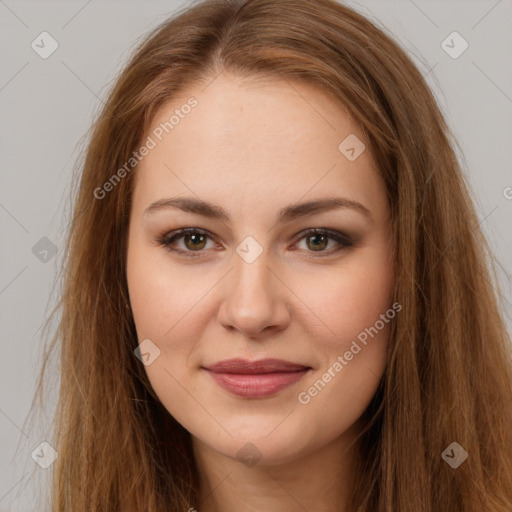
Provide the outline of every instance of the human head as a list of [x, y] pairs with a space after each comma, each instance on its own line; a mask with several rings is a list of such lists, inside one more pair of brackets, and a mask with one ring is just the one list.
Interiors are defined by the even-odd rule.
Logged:
[[[368, 408], [369, 425], [360, 450], [374, 461], [362, 469], [358, 502], [378, 505], [386, 494], [395, 504], [407, 501], [416, 510], [426, 510], [430, 498], [450, 495], [442, 486], [435, 489], [426, 482], [433, 466], [438, 483], [447, 478], [455, 489], [464, 489], [466, 480], [476, 480], [480, 469], [494, 463], [499, 437], [504, 435], [499, 427], [487, 445], [479, 465], [467, 465], [452, 475], [436, 460], [455, 435], [462, 445], [476, 447], [485, 415], [480, 413], [467, 431], [460, 420], [442, 414], [447, 406], [462, 419], [491, 392], [472, 388], [472, 380], [490, 373], [501, 376], [501, 391], [505, 390], [504, 338], [479, 244], [483, 243], [450, 141], [450, 135], [432, 95], [422, 77], [402, 50], [370, 22], [342, 5], [326, 0], [313, 3], [300, 0], [257, 0], [245, 2], [212, 1], [195, 6], [161, 27], [140, 47], [119, 78], [94, 129], [85, 163], [70, 236], [69, 264], [70, 278], [66, 290], [62, 334], [74, 343], [65, 343], [63, 385], [69, 390], [64, 405], [68, 421], [80, 419], [80, 414], [101, 416], [100, 411], [111, 411], [111, 425], [98, 424], [94, 438], [113, 440], [114, 432], [125, 432], [121, 438], [131, 440], [130, 455], [141, 457], [155, 485], [166, 485], [157, 468], [169, 467], [193, 481], [193, 470], [177, 454], [190, 448], [185, 430], [169, 417], [153, 392], [144, 367], [132, 354], [139, 342], [129, 304], [126, 261], [131, 201], [137, 164], [103, 195], [98, 190], [131, 159], [164, 105], [185, 90], [224, 71], [240, 77], [271, 77], [277, 81], [300, 81], [318, 89], [348, 110], [352, 119], [359, 127], [377, 168], [389, 208], [395, 269], [394, 299], [403, 306], [391, 329], [384, 379], [373, 403]], [[76, 429], [63, 444], [61, 463], [66, 465], [66, 447], [85, 445], [89, 441]], [[88, 410], [78, 413], [79, 389], [87, 389], [91, 400]], [[173, 428], [175, 443], [167, 447], [161, 432]], [[144, 453], [149, 443], [161, 446], [161, 453]], [[116, 461], [108, 459], [108, 476], [116, 475]], [[485, 357], [480, 357], [485, 337], [490, 340]], [[135, 501], [139, 489], [130, 490]], [[127, 469], [138, 475], [134, 464]], [[456, 321], [447, 321], [449, 312]], [[395, 489], [386, 486], [398, 481]], [[109, 358], [99, 356], [105, 350]]]
[[[158, 142], [137, 166], [130, 219], [127, 255], [127, 281], [138, 340], [160, 352], [145, 368], [153, 389], [169, 412], [201, 442], [235, 460], [246, 444], [258, 453], [258, 464], [273, 465], [296, 458], [347, 436], [375, 394], [384, 370], [387, 339], [396, 310], [391, 306], [394, 292], [394, 265], [390, 213], [386, 193], [370, 151], [362, 150], [364, 135], [342, 106], [315, 88], [301, 83], [246, 81], [224, 72], [208, 83], [190, 87], [159, 111], [141, 140]], [[205, 370], [209, 365], [232, 358], [251, 360], [282, 359], [312, 368], [307, 375], [294, 385], [264, 398], [233, 395], [218, 387]], [[334, 198], [354, 203], [335, 210], [310, 215], [275, 220], [288, 205]], [[183, 226], [209, 230], [210, 235], [194, 254], [182, 241], [163, 246]], [[155, 134], [192, 97], [197, 106], [160, 142]], [[194, 214], [189, 201], [201, 201], [220, 206], [231, 219]], [[317, 249], [301, 239], [309, 228], [330, 230], [332, 237], [316, 243]], [[183, 210], [162, 206], [170, 198], [190, 198]], [[343, 141], [349, 139], [358, 151], [357, 158], [345, 154]], [[342, 443], [347, 448], [358, 432]], [[189, 253], [177, 254], [176, 246]]]

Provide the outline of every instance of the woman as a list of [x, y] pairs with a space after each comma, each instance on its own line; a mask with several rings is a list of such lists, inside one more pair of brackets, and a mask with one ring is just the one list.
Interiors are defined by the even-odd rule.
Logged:
[[451, 133], [419, 71], [395, 43], [361, 15], [331, 0], [211, 0], [195, 4], [161, 25], [138, 48], [117, 81], [94, 128], [83, 168], [68, 242], [61, 324], [50, 348], [61, 347], [62, 374], [56, 424], [53, 511], [265, 510], [270, 511], [510, 511], [512, 507], [512, 368], [509, 337], [503, 323], [487, 265], [488, 250], [452, 147]]

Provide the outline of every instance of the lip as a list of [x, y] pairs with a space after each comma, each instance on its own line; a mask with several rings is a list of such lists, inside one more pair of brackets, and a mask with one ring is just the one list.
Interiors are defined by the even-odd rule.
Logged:
[[203, 367], [212, 377], [219, 386], [235, 395], [247, 398], [259, 398], [273, 395], [301, 380], [312, 368], [306, 366], [278, 359], [267, 359], [256, 361], [250, 361], [242, 359], [231, 359], [216, 363], [207, 367]]

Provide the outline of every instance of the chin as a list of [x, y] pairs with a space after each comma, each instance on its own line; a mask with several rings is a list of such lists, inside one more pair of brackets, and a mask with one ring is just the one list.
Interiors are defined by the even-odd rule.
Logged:
[[201, 443], [218, 452], [249, 467], [256, 466], [274, 466], [288, 463], [303, 455], [317, 448], [318, 437], [309, 435], [303, 424], [292, 424], [282, 418], [278, 420], [258, 422], [252, 418], [242, 424], [232, 424], [228, 430], [234, 435], [230, 437], [225, 431], [221, 438], [217, 435], [198, 436], [192, 433]]

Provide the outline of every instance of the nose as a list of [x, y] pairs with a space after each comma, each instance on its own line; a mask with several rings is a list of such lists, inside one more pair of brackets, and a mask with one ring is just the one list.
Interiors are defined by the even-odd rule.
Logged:
[[223, 301], [219, 309], [218, 320], [223, 327], [231, 331], [237, 331], [248, 338], [260, 338], [280, 331], [286, 328], [290, 321], [290, 308], [289, 297], [291, 293], [276, 270], [270, 267], [269, 260], [264, 253], [251, 263], [247, 262], [237, 254], [234, 255], [234, 268], [226, 277]]

